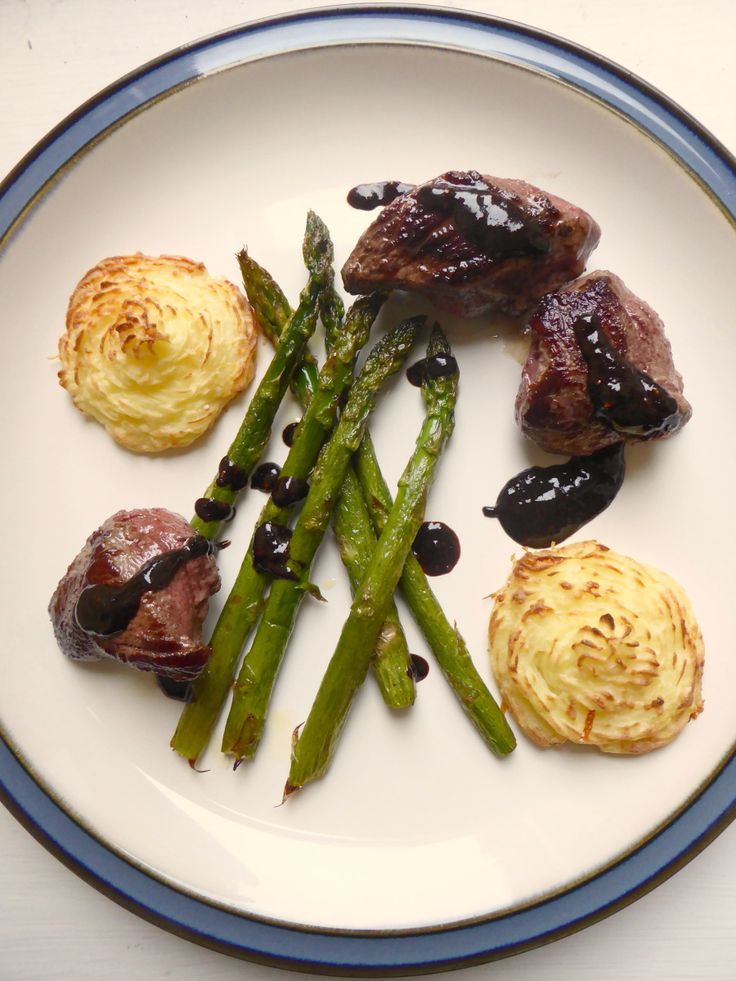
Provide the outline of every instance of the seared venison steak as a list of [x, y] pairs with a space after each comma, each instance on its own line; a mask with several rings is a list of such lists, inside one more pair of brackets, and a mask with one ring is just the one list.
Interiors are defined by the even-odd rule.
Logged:
[[[691, 408], [683, 393], [682, 379], [674, 366], [670, 347], [660, 318], [645, 302], [633, 294], [617, 276], [604, 270], [586, 275], [564, 289], [546, 294], [530, 318], [531, 344], [516, 401], [516, 418], [523, 432], [543, 449], [554, 454], [587, 455], [615, 442], [659, 438], [670, 435], [682, 428], [691, 416]], [[602, 371], [613, 371], [607, 397], [601, 399], [596, 388]], [[659, 423], [651, 421], [651, 401], [660, 413]]]
[[450, 171], [416, 188], [396, 182], [362, 186], [351, 191], [348, 199], [358, 207], [369, 208], [388, 202], [359, 240], [341, 271], [345, 289], [354, 295], [392, 288], [420, 293], [448, 312], [474, 317], [493, 310], [517, 315], [534, 306], [543, 294], [578, 277], [600, 237], [600, 228], [586, 212], [521, 180], [494, 178], [472, 171]]
[[64, 654], [74, 659], [87, 660], [108, 657], [173, 680], [190, 681], [200, 673], [212, 651], [202, 640], [201, 627], [208, 610], [208, 597], [220, 588], [220, 577], [208, 542], [196, 534], [184, 518], [163, 508], [118, 511], [91, 535], [59, 584], [48, 606], [56, 638]]

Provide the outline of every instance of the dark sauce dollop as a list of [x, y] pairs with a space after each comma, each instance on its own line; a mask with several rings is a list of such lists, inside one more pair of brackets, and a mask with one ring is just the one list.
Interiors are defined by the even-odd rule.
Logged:
[[246, 485], [248, 481], [248, 477], [246, 471], [228, 457], [224, 456], [220, 462], [218, 470], [218, 474], [215, 482], [218, 487], [224, 488], [228, 488], [234, 491], [242, 490]]
[[250, 485], [252, 489], [262, 491], [267, 493], [271, 493], [275, 482], [281, 472], [281, 468], [278, 464], [271, 462], [264, 462], [255, 469], [251, 476]]
[[410, 663], [409, 674], [416, 682], [420, 682], [426, 678], [429, 672], [430, 667], [428, 661], [422, 656], [414, 654], [410, 654]]
[[400, 196], [413, 190], [414, 185], [392, 180], [361, 184], [353, 188], [348, 192], [347, 199], [348, 204], [359, 210], [372, 210], [390, 203]]
[[287, 507], [303, 499], [307, 496], [309, 489], [309, 485], [308, 481], [302, 478], [285, 475], [278, 477], [273, 484], [271, 492], [273, 502], [280, 508]]
[[295, 432], [299, 424], [299, 420], [294, 422], [290, 423], [282, 430], [282, 439], [287, 447], [292, 447]]
[[78, 625], [84, 632], [104, 637], [111, 636], [126, 629], [138, 611], [143, 593], [150, 591], [160, 591], [169, 585], [180, 568], [187, 562], [200, 556], [211, 554], [218, 547], [202, 536], [196, 534], [181, 548], [163, 553], [148, 560], [134, 576], [120, 584], [101, 583], [89, 585], [81, 592], [75, 607], [75, 618]]
[[499, 494], [495, 506], [482, 508], [484, 515], [498, 519], [506, 533], [519, 544], [534, 548], [544, 548], [563, 541], [609, 506], [622, 486], [625, 472], [624, 443], [618, 443], [586, 456], [573, 457], [566, 463], [545, 467], [532, 467], [522, 471], [506, 483]]
[[440, 353], [419, 360], [409, 367], [406, 372], [406, 377], [413, 386], [420, 387], [426, 380], [450, 376], [458, 373], [458, 365], [456, 360], [452, 355]]
[[646, 439], [671, 432], [680, 426], [681, 416], [676, 400], [650, 376], [636, 368], [614, 348], [599, 319], [594, 314], [579, 317], [573, 327], [576, 339], [588, 368], [588, 392], [597, 416], [623, 435]]
[[235, 516], [235, 509], [230, 503], [219, 500], [213, 497], [198, 498], [194, 506], [195, 513], [203, 522], [222, 521], [229, 521]]
[[450, 218], [461, 235], [491, 257], [512, 255], [543, 254], [549, 251], [549, 241], [537, 219], [524, 209], [512, 193], [488, 184], [477, 171], [471, 171], [447, 176], [419, 188], [416, 201], [425, 209]]
[[460, 543], [457, 535], [450, 527], [442, 522], [428, 521], [421, 525], [412, 545], [412, 550], [425, 574], [431, 576], [437, 576], [449, 573], [458, 562], [461, 552]]
[[285, 526], [271, 522], [265, 522], [256, 529], [253, 539], [253, 565], [256, 570], [277, 578], [295, 580], [299, 577], [287, 567], [287, 563], [290, 553], [291, 530]]
[[192, 682], [173, 679], [167, 676], [157, 675], [157, 682], [160, 689], [167, 697], [176, 700], [189, 703], [193, 698]]

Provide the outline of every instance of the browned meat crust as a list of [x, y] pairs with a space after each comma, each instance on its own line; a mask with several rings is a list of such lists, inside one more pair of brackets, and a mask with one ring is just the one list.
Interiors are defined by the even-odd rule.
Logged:
[[78, 597], [87, 586], [103, 583], [119, 586], [131, 579], [147, 561], [168, 552], [179, 549], [192, 539], [194, 532], [184, 518], [165, 509], [158, 508], [117, 512], [92, 534], [61, 580], [52, 598], [49, 609], [57, 641], [65, 654], [74, 659], [90, 660], [106, 657], [176, 680], [191, 680], [200, 673], [210, 654], [210, 647], [203, 642], [200, 628], [207, 614], [209, 596], [220, 588], [220, 578], [214, 561], [209, 555], [200, 555], [182, 564], [166, 588], [143, 593], [137, 612], [125, 629], [108, 637], [92, 634], [80, 628], [75, 614]]
[[[578, 277], [600, 237], [600, 228], [586, 212], [521, 180], [490, 177], [474, 172], [450, 171], [401, 195], [385, 207], [361, 237], [341, 271], [346, 291], [357, 295], [390, 288], [417, 292], [430, 298], [441, 310], [474, 317], [493, 310], [517, 314], [534, 307], [543, 294]], [[426, 206], [428, 189], [438, 189], [448, 184], [470, 195], [471, 204], [479, 186], [486, 185], [503, 224], [504, 209], [510, 209], [511, 221], [533, 229], [531, 239], [537, 247], [521, 248], [511, 240], [507, 248], [492, 248], [469, 239], [467, 234], [458, 230], [456, 218]]]
[[622, 435], [597, 416], [588, 392], [588, 370], [572, 327], [581, 316], [596, 315], [614, 348], [639, 370], [645, 372], [676, 400], [680, 418], [676, 428], [659, 436], [670, 435], [684, 426], [693, 412], [683, 393], [682, 378], [675, 368], [662, 321], [651, 307], [632, 293], [618, 277], [608, 271], [597, 271], [584, 276], [566, 288], [544, 296], [530, 319], [532, 341], [516, 402], [516, 418], [524, 433], [542, 448], [552, 453], [586, 455], [622, 439]]

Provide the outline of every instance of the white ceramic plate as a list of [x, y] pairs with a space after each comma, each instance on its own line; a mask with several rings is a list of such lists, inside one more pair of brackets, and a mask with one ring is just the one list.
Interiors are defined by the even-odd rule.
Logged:
[[[525, 28], [437, 10], [360, 8], [272, 20], [205, 41], [146, 66], [92, 101], [54, 131], [7, 179], [0, 195], [0, 294], [5, 298], [3, 331], [6, 479], [3, 483], [5, 651], [0, 701], [2, 778], [6, 802], [46, 844], [117, 899], [169, 928], [235, 953], [303, 967], [379, 974], [464, 963], [520, 950], [603, 915], [671, 872], [732, 816], [735, 660], [730, 656], [728, 616], [733, 576], [722, 556], [735, 527], [728, 491], [735, 473], [717, 438], [728, 413], [733, 347], [730, 278], [736, 259], [734, 167], [727, 153], [662, 96], [597, 57]], [[235, 253], [244, 243], [294, 298], [304, 280], [299, 244], [308, 207], [327, 220], [341, 263], [368, 219], [345, 204], [346, 189], [366, 179], [423, 180], [453, 167], [524, 178], [591, 211], [604, 231], [588, 268], [611, 268], [662, 315], [695, 415], [684, 432], [665, 444], [632, 450], [625, 486], [613, 506], [580, 533], [666, 569], [685, 586], [707, 638], [706, 710], [672, 745], [640, 759], [617, 759], [592, 752], [540, 751], [523, 739], [510, 759], [495, 760], [468, 724], [435, 667], [421, 685], [416, 707], [405, 718], [390, 718], [370, 682], [357, 700], [329, 776], [279, 808], [293, 728], [304, 719], [345, 615], [349, 593], [332, 543], [325, 543], [313, 573], [330, 602], [305, 604], [276, 692], [259, 759], [235, 772], [212, 748], [201, 774], [188, 769], [167, 747], [180, 708], [160, 696], [151, 677], [107, 664], [82, 666], [68, 662], [55, 647], [45, 608], [57, 581], [89, 532], [118, 508], [161, 505], [188, 515], [237, 428], [246, 400], [234, 404], [208, 437], [188, 453], [148, 459], [125, 453], [78, 413], [56, 381], [55, 352], [69, 294], [82, 274], [102, 256], [135, 251], [185, 254], [237, 281]], [[513, 401], [520, 374], [515, 343], [486, 323], [447, 323], [463, 379], [456, 431], [430, 498], [428, 516], [451, 523], [463, 542], [462, 562], [435, 587], [491, 685], [485, 638], [490, 593], [504, 581], [516, 546], [480, 514], [509, 476], [538, 458], [514, 429]], [[398, 478], [422, 416], [416, 390], [396, 383], [382, 401], [371, 425], [387, 478]], [[263, 498], [254, 492], [241, 505], [221, 567], [227, 587]], [[279, 416], [268, 458], [282, 459], [281, 426], [299, 415], [289, 402]], [[406, 626], [413, 651], [427, 652], [408, 615]], [[384, 324], [412, 308], [395, 300]]]

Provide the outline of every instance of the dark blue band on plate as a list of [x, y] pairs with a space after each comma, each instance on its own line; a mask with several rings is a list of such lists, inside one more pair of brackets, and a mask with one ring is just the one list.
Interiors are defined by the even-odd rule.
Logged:
[[569, 43], [524, 26], [471, 14], [411, 7], [385, 7], [373, 5], [338, 11], [328, 9], [275, 19], [235, 29], [165, 55], [105, 89], [61, 123], [23, 159], [0, 186], [0, 239], [43, 187], [61, 167], [92, 140], [150, 102], [192, 80], [230, 66], [292, 50], [351, 43], [419, 43], [470, 51], [523, 65], [575, 86], [631, 119], [673, 152], [710, 190], [732, 216], [736, 218], [736, 159], [690, 116], [646, 83], [610, 62]]

